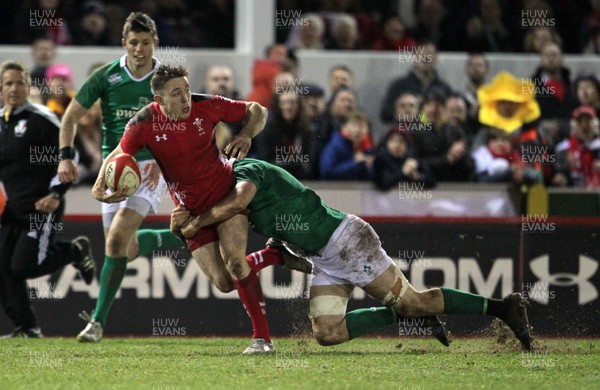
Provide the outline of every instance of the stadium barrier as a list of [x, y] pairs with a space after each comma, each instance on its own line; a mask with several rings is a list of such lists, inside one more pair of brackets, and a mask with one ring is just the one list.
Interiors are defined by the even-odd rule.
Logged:
[[[367, 218], [380, 236], [384, 248], [418, 289], [434, 286], [454, 287], [498, 298], [514, 291], [523, 291], [530, 301], [530, 320], [536, 335], [600, 337], [600, 301], [598, 296], [600, 251], [599, 221], [592, 218], [550, 218], [531, 216], [520, 218], [400, 218], [378, 217]], [[186, 250], [162, 250], [139, 258], [130, 264], [120, 292], [108, 320], [107, 335], [161, 336], [250, 335], [250, 322], [235, 292], [223, 294], [209, 284]], [[45, 335], [75, 336], [85, 325], [76, 315], [82, 310], [92, 311], [98, 292], [97, 281], [87, 287], [72, 266], [52, 275], [29, 281], [31, 287], [30, 296]], [[262, 270], [260, 275], [266, 301], [270, 325], [274, 334], [285, 335], [309, 332], [308, 309], [308, 276], [274, 267]], [[97, 263], [101, 266], [103, 253], [103, 237], [100, 216], [70, 216], [56, 228], [61, 230], [61, 239], [68, 239], [80, 234], [86, 234], [91, 238]], [[448, 329], [455, 335], [479, 335], [491, 322], [491, 318], [471, 315], [466, 317], [446, 316]], [[349, 309], [379, 305], [357, 289], [349, 305]], [[248, 247], [249, 251], [261, 249], [266, 239], [251, 232]], [[164, 228], [168, 222], [164, 216], [150, 218], [143, 226], [150, 228]], [[379, 335], [418, 335], [405, 328], [389, 327]], [[4, 315], [0, 313], [0, 331], [9, 332], [12, 325]]]

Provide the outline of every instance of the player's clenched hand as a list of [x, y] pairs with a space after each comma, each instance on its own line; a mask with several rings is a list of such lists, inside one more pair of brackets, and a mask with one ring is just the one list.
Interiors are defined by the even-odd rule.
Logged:
[[45, 213], [51, 213], [53, 212], [57, 209], [60, 204], [60, 200], [53, 197], [49, 195], [46, 196], [36, 201], [35, 205], [35, 209], [38, 211]]
[[238, 133], [224, 149], [225, 154], [232, 158], [236, 158], [238, 160], [242, 160], [246, 157], [249, 150], [252, 142], [250, 137], [239, 134]]
[[106, 203], [117, 203], [122, 201], [127, 198], [127, 188], [123, 188], [119, 190], [115, 191], [110, 194], [106, 194], [107, 188], [103, 173], [99, 175], [92, 189], [92, 196], [97, 200]]
[[60, 160], [58, 167], [58, 172], [57, 170], [58, 177], [61, 183], [65, 183], [73, 181], [78, 177], [77, 169], [74, 163], [71, 159]]
[[173, 209], [171, 214], [170, 229], [174, 234], [180, 234], [182, 226], [186, 224], [190, 218], [190, 213], [188, 209], [183, 205], [179, 205]]
[[143, 170], [144, 182], [151, 190], [157, 187], [160, 178], [161, 172], [160, 168], [156, 162], [152, 161], [144, 166]]
[[198, 217], [192, 217], [181, 230], [182, 235], [186, 238], [190, 238], [194, 236], [200, 229], [199, 224], [200, 226], [200, 218]]

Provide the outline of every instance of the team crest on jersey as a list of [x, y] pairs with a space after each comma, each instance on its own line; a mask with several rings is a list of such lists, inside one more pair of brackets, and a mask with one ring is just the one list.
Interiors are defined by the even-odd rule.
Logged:
[[122, 76], [120, 74], [116, 73], [109, 76], [108, 76], [107, 80], [109, 84], [114, 84], [122, 80]]
[[200, 135], [204, 134], [205, 132], [205, 130], [202, 125], [203, 119], [197, 118], [196, 117], [193, 123], [193, 124], [198, 127], [198, 131]]
[[27, 120], [23, 119], [25, 120], [19, 120], [19, 121], [15, 127], [14, 129], [14, 133], [15, 137], [23, 137], [27, 129]]

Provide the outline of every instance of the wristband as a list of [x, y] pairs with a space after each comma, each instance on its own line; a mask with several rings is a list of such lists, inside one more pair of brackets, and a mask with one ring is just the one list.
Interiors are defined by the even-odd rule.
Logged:
[[59, 201], [62, 197], [63, 196], [59, 193], [55, 191], [51, 191], [49, 194], [49, 196], [55, 199], [59, 199]]
[[64, 147], [60, 149], [59, 153], [61, 160], [70, 159], [72, 160], [75, 156], [75, 153], [73, 148], [71, 147]]

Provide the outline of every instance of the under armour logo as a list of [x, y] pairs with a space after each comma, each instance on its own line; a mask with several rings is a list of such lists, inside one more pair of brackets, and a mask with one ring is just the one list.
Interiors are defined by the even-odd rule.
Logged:
[[578, 287], [578, 303], [582, 305], [592, 301], [598, 297], [598, 293], [596, 287], [589, 280], [596, 272], [598, 268], [598, 263], [593, 259], [583, 255], [579, 256], [579, 274], [561, 273], [549, 274], [549, 267], [550, 262], [548, 254], [533, 259], [530, 263], [530, 268], [533, 274], [538, 278], [541, 283], [535, 283], [531, 289], [532, 293], [529, 298], [541, 304], [547, 304], [550, 298], [549, 287], [550, 284], [563, 287], [577, 285]]
[[167, 139], [167, 135], [165, 134], [161, 134], [163, 135], [156, 135], [155, 138], [157, 142], [160, 142], [162, 140], [166, 141]]
[[370, 275], [372, 273], [372, 269], [371, 266], [369, 266], [365, 265], [363, 268], [363, 272], [364, 272]]

